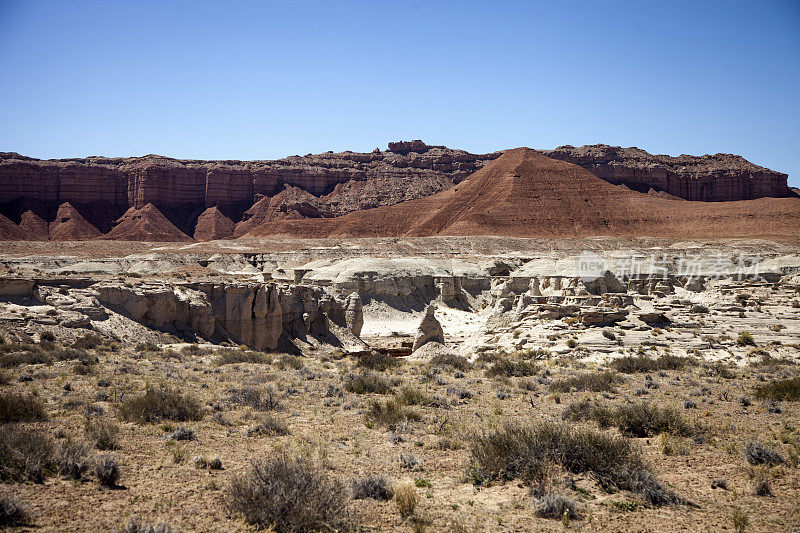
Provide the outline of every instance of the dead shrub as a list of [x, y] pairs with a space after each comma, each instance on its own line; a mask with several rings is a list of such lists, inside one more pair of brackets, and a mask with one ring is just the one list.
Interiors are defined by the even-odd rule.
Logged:
[[751, 469], [750, 474], [750, 483], [754, 495], [759, 496], [773, 496], [768, 468], [764, 467], [765, 468], [759, 468]]
[[770, 466], [776, 466], [785, 462], [784, 458], [775, 450], [756, 441], [752, 441], [747, 443], [744, 449], [744, 453], [747, 460], [751, 465], [757, 465], [766, 464]]
[[355, 479], [351, 481], [351, 486], [353, 499], [371, 499], [383, 501], [387, 501], [392, 499], [394, 495], [390, 481], [385, 475], [374, 475], [359, 479]]
[[29, 525], [30, 517], [26, 507], [20, 499], [13, 495], [9, 494], [0, 495], [0, 528]]
[[45, 406], [41, 399], [37, 395], [12, 392], [5, 392], [0, 397], [0, 423], [10, 423], [23, 422], [42, 421], [47, 419], [47, 414]]
[[37, 483], [42, 482], [47, 475], [55, 471], [56, 467], [55, 454], [55, 449], [51, 436], [43, 431], [11, 426], [4, 426], [0, 432], [0, 481], [9, 482], [31, 481]]
[[137, 521], [135, 518], [131, 517], [124, 527], [118, 531], [121, 533], [173, 533], [174, 531], [172, 527], [168, 524], [164, 523], [155, 524], [155, 525]]
[[96, 458], [94, 466], [94, 474], [100, 484], [106, 487], [113, 488], [117, 486], [121, 473], [119, 465], [116, 459], [111, 454], [103, 454]]
[[202, 419], [204, 414], [200, 402], [191, 396], [181, 393], [179, 389], [163, 385], [157, 386], [148, 386], [144, 395], [124, 401], [119, 408], [120, 416], [125, 420], [140, 423], [148, 423], [157, 422], [165, 419], [176, 421], [194, 421]]
[[347, 502], [346, 491], [340, 482], [325, 475], [321, 470], [302, 460], [293, 460], [280, 456], [274, 459], [253, 461], [248, 470], [233, 479], [226, 492], [226, 505], [231, 512], [242, 516], [247, 522], [260, 528], [272, 528], [278, 533], [337, 529], [347, 523], [346, 506]]
[[119, 430], [119, 426], [115, 421], [105, 418], [97, 418], [87, 417], [84, 426], [85, 434], [94, 444], [97, 449], [102, 450], [116, 450], [119, 446], [118, 440]]
[[90, 465], [89, 460], [90, 446], [85, 441], [66, 438], [61, 444], [56, 457], [59, 472], [64, 478], [71, 479], [81, 479], [88, 470]]
[[230, 401], [235, 404], [247, 406], [260, 411], [273, 411], [282, 409], [277, 393], [273, 387], [268, 386], [264, 388], [250, 387], [243, 387], [240, 389], [234, 389], [230, 390]]
[[539, 517], [557, 520], [564, 520], [565, 518], [570, 520], [579, 519], [581, 516], [576, 502], [562, 493], [557, 491], [549, 491], [536, 501], [534, 508], [534, 514]]
[[248, 429], [247, 436], [281, 436], [290, 434], [290, 430], [287, 424], [282, 420], [273, 416], [267, 416], [260, 421], [255, 425]]
[[414, 484], [408, 482], [396, 485], [394, 492], [394, 500], [400, 514], [404, 520], [410, 517], [414, 516], [418, 502], [418, 498]]

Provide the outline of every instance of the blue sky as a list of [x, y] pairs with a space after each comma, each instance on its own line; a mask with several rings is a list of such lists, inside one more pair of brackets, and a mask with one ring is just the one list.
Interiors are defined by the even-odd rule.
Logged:
[[0, 1], [0, 149], [42, 158], [96, 155], [128, 156], [155, 153], [183, 158], [265, 159], [330, 150], [367, 151], [393, 140], [416, 138], [478, 152], [521, 146], [538, 148], [598, 143], [640, 147], [658, 154], [736, 152], [759, 164], [789, 173], [791, 185], [800, 186], [800, 4], [797, 0], [636, 2], [506, 2], [366, 1], [296, 2], [68, 1]]

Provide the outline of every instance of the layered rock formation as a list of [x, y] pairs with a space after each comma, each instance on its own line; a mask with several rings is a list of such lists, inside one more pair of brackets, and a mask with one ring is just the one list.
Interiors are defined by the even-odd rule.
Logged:
[[190, 283], [178, 285], [144, 283], [133, 288], [117, 283], [107, 283], [96, 286], [98, 300], [137, 321], [159, 328], [191, 331], [206, 339], [225, 339], [261, 350], [286, 349], [293, 338], [306, 341], [313, 336], [338, 346], [357, 343], [363, 321], [362, 307], [357, 295], [346, 298], [337, 298], [318, 287], [268, 283]]
[[767, 197], [785, 197], [792, 194], [787, 184], [787, 175], [751, 163], [740, 156], [731, 154], [720, 154], [700, 156], [683, 155], [676, 157], [651, 154], [635, 147], [627, 148], [599, 145], [576, 147], [567, 145], [551, 150], [543, 151], [548, 157], [565, 161], [581, 166], [610, 183], [623, 184], [635, 190], [646, 192], [651, 189], [662, 191], [679, 198], [700, 201], [729, 201], [746, 200]]
[[[192, 234], [198, 215], [208, 208], [217, 207], [222, 214], [236, 222], [240, 221], [243, 213], [261, 198], [278, 196], [271, 210], [277, 217], [335, 216], [378, 205], [388, 205], [434, 193], [449, 187], [469, 175], [499, 154], [477, 155], [441, 147], [430, 147], [417, 140], [414, 151], [405, 150], [364, 153], [349, 152], [289, 157], [272, 161], [216, 161], [180, 160], [152, 155], [135, 158], [113, 158], [93, 157], [81, 159], [39, 160], [14, 153], [0, 153], [0, 212], [19, 225], [23, 211], [11, 205], [21, 199], [36, 200], [44, 207], [35, 212], [43, 221], [37, 224], [44, 228], [62, 203], [69, 202], [104, 233], [108, 232], [113, 221], [130, 208], [139, 209], [151, 204], [184, 232]], [[33, 238], [46, 238], [44, 232], [32, 232], [23, 227]], [[90, 211], [101, 215], [92, 220]], [[289, 193], [278, 194], [290, 186]]]
[[307, 344], [321, 343], [346, 348], [364, 349], [359, 337], [363, 321], [363, 306], [358, 294], [342, 295], [332, 294], [317, 286], [270, 283], [218, 283], [204, 282], [190, 283], [144, 282], [134, 285], [113, 281], [101, 282], [67, 290], [57, 279], [50, 283], [35, 278], [0, 278], [0, 297], [30, 297], [59, 311], [36, 318], [39, 323], [58, 324], [68, 327], [91, 327], [91, 320], [108, 320], [108, 308], [137, 322], [156, 329], [216, 341], [229, 341], [261, 350], [293, 350], [295, 341]]
[[287, 234], [306, 237], [363, 236], [499, 235], [513, 237], [585, 237], [602, 235], [617, 236], [648, 236], [674, 238], [751, 237], [797, 239], [800, 222], [800, 198], [771, 198], [734, 202], [690, 202], [641, 193], [622, 185], [613, 185], [579, 166], [547, 157], [541, 153], [527, 148], [518, 148], [507, 152], [456, 186], [435, 195], [391, 206], [358, 212], [334, 219], [306, 220], [287, 220], [261, 224], [247, 234], [255, 236]]
[[[56, 220], [59, 207], [65, 203], [102, 234], [109, 234], [109, 238], [139, 240], [204, 240], [244, 235], [263, 223], [304, 218], [329, 218], [434, 195], [452, 187], [500, 156], [502, 152], [480, 155], [415, 141], [390, 143], [388, 150], [368, 153], [342, 152], [290, 157], [272, 161], [218, 161], [180, 160], [151, 155], [135, 158], [92, 157], [83, 159], [39, 160], [12, 153], [0, 153], [0, 213], [23, 232], [15, 231], [6, 220], [0, 220], [0, 238], [63, 239], [89, 237], [93, 231], [62, 231], [51, 234], [50, 225]], [[650, 154], [638, 149], [599, 145], [576, 148], [567, 146], [544, 152], [552, 158], [575, 163], [606, 181], [644, 192], [652, 190], [688, 200], [727, 201], [792, 195], [785, 175], [750, 163], [740, 157], [727, 154], [670, 157]], [[142, 211], [154, 224], [130, 223]], [[163, 217], [174, 229], [162, 224]]]

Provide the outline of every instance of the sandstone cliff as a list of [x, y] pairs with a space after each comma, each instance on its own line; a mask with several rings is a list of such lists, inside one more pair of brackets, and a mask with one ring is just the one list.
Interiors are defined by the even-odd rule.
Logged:
[[[245, 235], [259, 225], [280, 220], [336, 217], [363, 210], [430, 196], [449, 189], [500, 156], [502, 152], [480, 155], [414, 141], [390, 143], [389, 150], [366, 153], [344, 152], [289, 157], [271, 161], [217, 161], [181, 160], [152, 155], [133, 158], [92, 157], [80, 159], [40, 160], [13, 153], [0, 153], [0, 213], [23, 232], [16, 231], [4, 219], [1, 238], [71, 239], [72, 231], [49, 231], [61, 205], [68, 203], [80, 227], [76, 238], [94, 235], [77, 216], [110, 238], [141, 240], [186, 240], [192, 236], [199, 240]], [[726, 154], [673, 157], [649, 154], [639, 149], [599, 145], [579, 147], [565, 146], [544, 153], [550, 157], [580, 165], [602, 179], [643, 192], [651, 190], [689, 200], [722, 201], [791, 196], [786, 175], [750, 163], [739, 156]]]
[[624, 184], [633, 189], [646, 192], [651, 189], [689, 200], [706, 201], [731, 201], [755, 199], [765, 197], [786, 197], [792, 194], [787, 185], [787, 175], [754, 164], [737, 155], [723, 154], [699, 156], [683, 155], [676, 157], [651, 154], [635, 147], [625, 148], [601, 145], [579, 147], [565, 146], [542, 152], [549, 157], [565, 161], [581, 166], [601, 178], [614, 184]]

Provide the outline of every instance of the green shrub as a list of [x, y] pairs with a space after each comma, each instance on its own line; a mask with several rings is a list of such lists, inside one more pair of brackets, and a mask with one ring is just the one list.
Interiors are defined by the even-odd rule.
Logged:
[[362, 355], [358, 356], [357, 366], [368, 369], [373, 370], [385, 371], [389, 368], [400, 365], [401, 361], [390, 354], [385, 354], [370, 350]]
[[449, 367], [455, 370], [465, 372], [471, 369], [472, 365], [465, 357], [450, 353], [441, 353], [434, 356], [428, 363], [430, 368], [439, 367]]
[[653, 372], [665, 370], [681, 370], [687, 366], [692, 365], [697, 365], [697, 361], [693, 358], [676, 356], [671, 354], [663, 354], [657, 358], [653, 359], [643, 354], [633, 356], [624, 356], [614, 360], [610, 364], [610, 366], [620, 372], [628, 374]]
[[119, 408], [120, 415], [124, 420], [145, 423], [157, 422], [163, 420], [186, 421], [202, 419], [204, 414], [200, 402], [191, 396], [181, 393], [179, 389], [164, 385], [158, 386], [148, 386], [144, 395], [124, 401]]
[[381, 394], [389, 394], [392, 389], [391, 383], [385, 378], [373, 372], [365, 371], [359, 374], [349, 374], [345, 377], [344, 384], [345, 390], [358, 394], [374, 393]]
[[242, 516], [247, 522], [259, 528], [272, 528], [278, 533], [336, 530], [347, 524], [347, 492], [341, 483], [326, 476], [321, 470], [302, 460], [290, 460], [284, 457], [278, 457], [273, 459], [254, 461], [246, 472], [234, 478], [226, 492], [226, 503], [229, 511]]
[[261, 352], [249, 350], [245, 350], [226, 348], [218, 351], [215, 363], [219, 366], [240, 363], [269, 364], [272, 362], [272, 358], [267, 354]]
[[665, 433], [682, 437], [698, 436], [702, 432], [698, 427], [688, 422], [677, 408], [670, 406], [663, 407], [645, 402], [612, 406], [603, 405], [586, 399], [568, 405], [563, 414], [563, 418], [574, 420], [593, 420], [602, 428], [613, 426], [628, 435], [638, 437], [650, 437]]
[[608, 371], [603, 372], [588, 372], [565, 378], [555, 381], [549, 385], [552, 392], [559, 392], [563, 393], [575, 391], [609, 392], [614, 390], [616, 384], [622, 382], [622, 378], [615, 373]]
[[507, 376], [508, 377], [522, 377], [535, 375], [538, 370], [538, 366], [533, 362], [521, 360], [513, 360], [507, 357], [501, 357], [492, 364], [486, 372], [487, 377]]
[[778, 381], [765, 385], [761, 386], [756, 389], [755, 396], [760, 399], [765, 399], [779, 401], [795, 401], [800, 400], [800, 377]]
[[394, 428], [401, 422], [406, 421], [417, 421], [421, 420], [421, 416], [413, 410], [403, 407], [394, 400], [386, 400], [385, 402], [375, 401], [371, 404], [370, 408], [366, 414], [367, 420], [383, 426]]
[[684, 500], [657, 480], [651, 469], [644, 461], [639, 451], [624, 437], [613, 436], [594, 430], [547, 421], [530, 426], [510, 424], [500, 429], [473, 435], [470, 449], [473, 463], [470, 472], [473, 482], [520, 479], [527, 483], [542, 482], [548, 479], [552, 466], [558, 466], [569, 472], [577, 474], [589, 473], [605, 488], [628, 490], [638, 493], [652, 505], [679, 504]]
[[428, 406], [434, 404], [434, 399], [422, 390], [405, 387], [400, 393], [396, 395], [396, 400], [399, 405], [417, 405]]
[[295, 370], [301, 370], [304, 366], [304, 360], [302, 357], [296, 356], [289, 354], [284, 354], [278, 362], [277, 365], [280, 370], [284, 370], [287, 368], [291, 368]]
[[756, 346], [756, 344], [752, 334], [746, 331], [743, 331], [739, 333], [736, 343], [740, 346]]
[[106, 343], [105, 339], [97, 335], [87, 334], [76, 339], [71, 345], [73, 348], [86, 350], [90, 349], [94, 349]]

